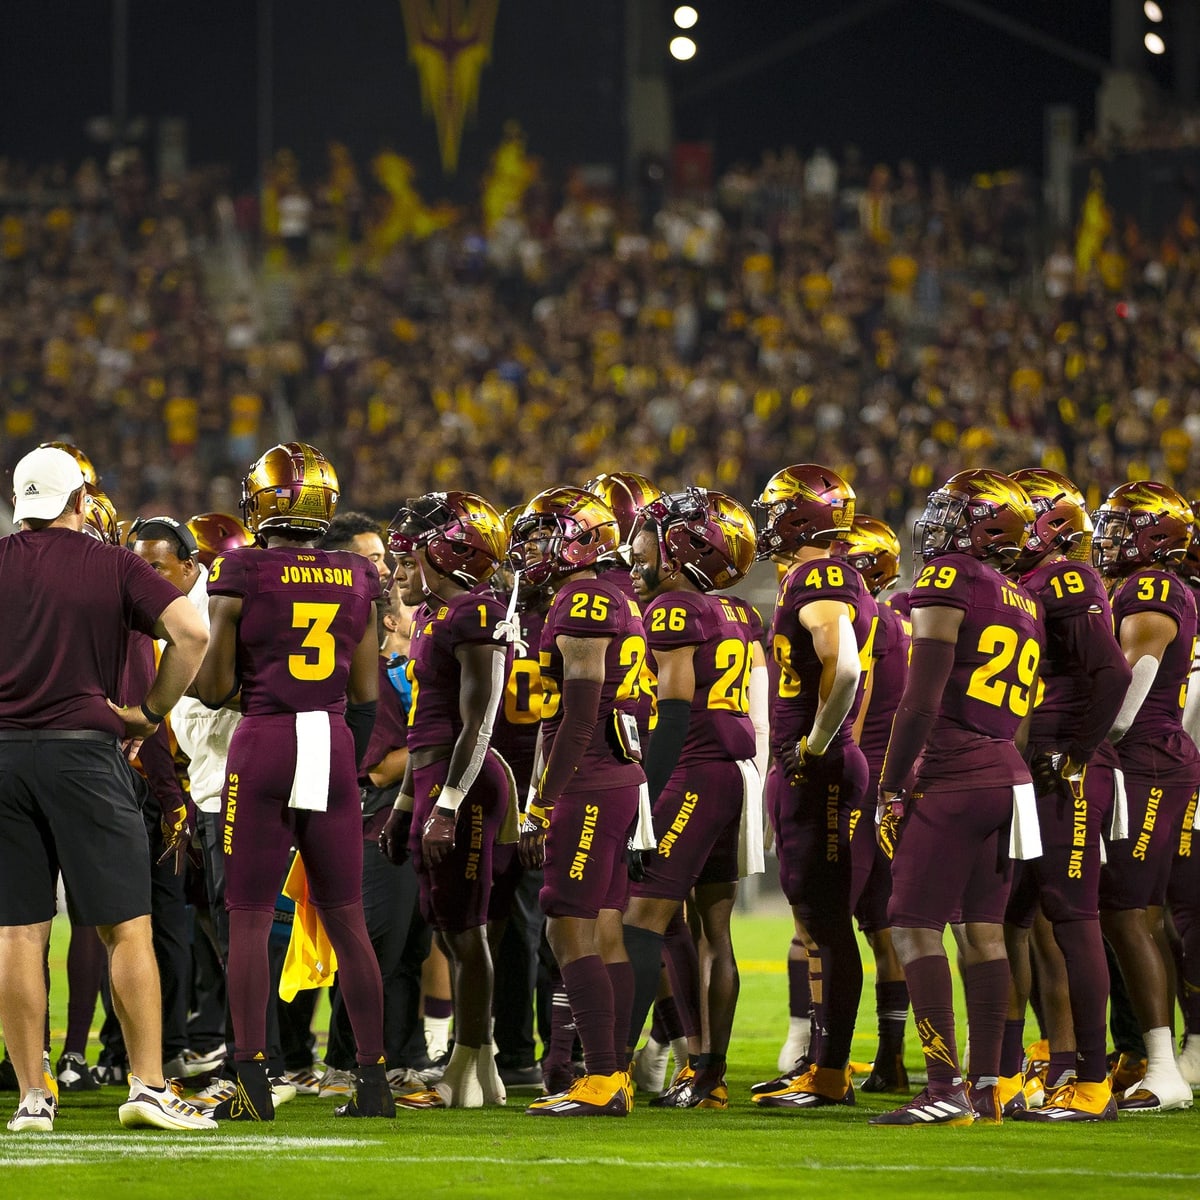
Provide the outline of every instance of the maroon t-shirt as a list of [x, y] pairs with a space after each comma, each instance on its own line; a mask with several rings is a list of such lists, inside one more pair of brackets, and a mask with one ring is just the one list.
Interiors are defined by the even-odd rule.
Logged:
[[268, 549], [244, 548], [219, 557], [211, 564], [207, 585], [209, 594], [241, 597], [243, 603], [237, 642], [237, 666], [243, 713], [247, 716], [318, 711], [344, 713], [351, 662], [369, 622], [374, 620], [373, 604], [381, 592], [376, 565], [352, 552], [276, 546]]
[[861, 730], [860, 747], [873, 774], [877, 775], [882, 768], [894, 716], [906, 683], [911, 639], [911, 624], [907, 617], [897, 612], [889, 602], [877, 604], [878, 620], [873, 646], [872, 687], [869, 705]]
[[0, 629], [4, 630], [5, 650], [0, 659], [0, 728], [82, 730], [97, 730], [123, 737], [124, 727], [105, 701], [118, 696], [126, 663], [131, 629], [151, 637], [160, 614], [181, 595], [179, 590], [130, 550], [106, 545], [81, 532], [55, 527], [35, 532], [18, 532], [0, 540]]
[[[812, 636], [799, 619], [800, 610], [817, 601], [839, 601], [847, 605], [860, 655], [871, 646], [878, 609], [858, 572], [842, 560], [816, 559], [794, 565], [782, 580], [771, 626], [771, 652], [769, 660], [771, 748], [776, 757], [810, 731], [818, 706], [822, 664], [813, 647]], [[829, 745], [839, 747], [848, 742], [863, 692], [862, 680], [862, 675], [853, 706]]]
[[1133, 722], [1116, 746], [1122, 768], [1133, 775], [1157, 777], [1165, 782], [1196, 782], [1200, 773], [1200, 753], [1182, 729], [1182, 713], [1197, 634], [1197, 605], [1189, 587], [1179, 577], [1160, 570], [1140, 569], [1118, 583], [1112, 594], [1113, 621], [1119, 638], [1123, 620], [1140, 612], [1160, 612], [1174, 620], [1178, 633], [1164, 653], [1154, 681]]
[[542, 709], [542, 686], [540, 678], [539, 651], [545, 613], [540, 611], [518, 612], [518, 617], [525, 654], [517, 655], [515, 647], [510, 645], [507, 654], [506, 688], [493, 730], [491, 745], [505, 760], [512, 770], [522, 802], [531, 780]]
[[1040, 670], [1041, 687], [1031, 720], [1029, 739], [1031, 750], [1066, 749], [1085, 741], [1097, 746], [1119, 711], [1124, 694], [1097, 695], [1094, 680], [1099, 670], [1112, 663], [1119, 664], [1121, 679], [1127, 679], [1124, 656], [1113, 633], [1113, 619], [1107, 593], [1099, 574], [1090, 565], [1063, 560], [1040, 565], [1022, 577], [1021, 585], [1041, 601], [1045, 622], [1045, 641]]
[[378, 697], [375, 721], [370, 739], [362, 761], [359, 765], [361, 777], [365, 779], [368, 769], [376, 766], [391, 752], [405, 747], [407, 743], [407, 716], [400, 697], [388, 676], [388, 660], [381, 657], [379, 661]]
[[947, 606], [964, 612], [954, 652], [954, 664], [942, 697], [940, 711], [927, 743], [919, 773], [920, 784], [955, 780], [964, 786], [995, 786], [1029, 781], [1029, 770], [1012, 742], [1021, 721], [1028, 712], [1041, 653], [1043, 630], [1041, 607], [1036, 598], [986, 564], [965, 554], [942, 555], [922, 569], [909, 595], [913, 615], [922, 607]]
[[[164, 814], [171, 812], [186, 804], [176, 771], [167, 723], [162, 723], [151, 736], [142, 742], [135, 765], [146, 779], [152, 794]], [[133, 633], [130, 638], [129, 651], [117, 701], [124, 705], [140, 705], [149, 690], [157, 673], [154, 640], [139, 633]]]
[[705, 761], [739, 761], [755, 757], [755, 732], [749, 716], [749, 682], [751, 667], [749, 628], [744, 611], [739, 613], [729, 598], [686, 591], [669, 591], [654, 598], [645, 608], [644, 625], [650, 653], [694, 647], [692, 662], [695, 682], [687, 735], [678, 760], [681, 764]]
[[638, 784], [645, 778], [640, 765], [616, 759], [608, 732], [614, 709], [636, 715], [646, 666], [646, 641], [639, 605], [606, 577], [583, 578], [567, 583], [558, 591], [547, 614], [540, 645], [540, 675], [543, 693], [542, 704], [543, 757], [549, 763], [554, 740], [562, 720], [561, 699], [565, 665], [556, 641], [559, 635], [578, 638], [604, 637], [609, 639], [595, 735], [576, 771], [580, 790]]
[[455, 653], [459, 645], [482, 644], [500, 649], [502, 645], [495, 636], [497, 623], [505, 618], [505, 607], [490, 590], [480, 589], [473, 592], [462, 593], [434, 609], [429, 604], [421, 605], [414, 618], [408, 674], [413, 689], [409, 717], [408, 747], [412, 751], [455, 743], [463, 727], [460, 711], [461, 664]]

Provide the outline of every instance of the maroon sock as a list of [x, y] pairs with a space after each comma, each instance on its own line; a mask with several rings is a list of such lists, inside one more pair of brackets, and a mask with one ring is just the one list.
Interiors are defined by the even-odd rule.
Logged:
[[229, 948], [227, 968], [227, 994], [237, 1047], [235, 1061], [248, 1062], [265, 1055], [267, 1047], [267, 1006], [271, 998], [271, 976], [268, 953], [268, 940], [273, 918], [273, 912], [237, 908], [229, 910]]
[[446, 998], [426, 996], [423, 1002], [424, 1015], [433, 1019], [447, 1019], [453, 1016], [453, 1002], [451, 998]]
[[87, 1044], [104, 975], [107, 968], [107, 952], [94, 927], [86, 926], [72, 926], [66, 961], [68, 986], [67, 1027], [63, 1050], [86, 1057]]
[[840, 1070], [848, 1063], [863, 982], [862, 957], [848, 914], [843, 928], [835, 931], [836, 941], [821, 947], [823, 988], [822, 1023], [824, 1034], [819, 1057], [812, 1059], [818, 1066]]
[[903, 980], [877, 982], [875, 986], [879, 1041], [877, 1057], [885, 1062], [901, 1053], [909, 1005], [907, 983]]
[[812, 1003], [812, 995], [810, 987], [808, 956], [803, 944], [799, 939], [793, 939], [787, 962], [789, 1017], [807, 1019], [811, 1017]]
[[1016, 1076], [1021, 1071], [1024, 1055], [1024, 1031], [1025, 1021], [1022, 1017], [1016, 1020], [1006, 1018], [1003, 1034], [1000, 1061], [1000, 1075], [1008, 1077]]
[[373, 1065], [385, 1062], [383, 1026], [383, 988], [377, 956], [368, 936], [362, 902], [358, 901], [336, 908], [319, 908], [320, 918], [338, 959], [338, 983], [357, 1046], [356, 1060], [359, 1065]]
[[948, 960], [944, 955], [927, 955], [911, 962], [904, 968], [916, 1026], [927, 1068], [930, 1085], [945, 1087], [962, 1082], [956, 1044], [953, 991]]
[[964, 968], [964, 988], [967, 1010], [972, 1077], [998, 1077], [1000, 1072], [1001, 1045], [1003, 1040], [1011, 975], [1007, 957], [969, 965]]
[[611, 1075], [617, 1071], [617, 1059], [614, 1047], [613, 991], [608, 972], [599, 955], [589, 955], [562, 966], [561, 971], [577, 1033], [582, 1043], [587, 1073], [598, 1075]]
[[667, 996], [657, 1001], [654, 1008], [654, 1016], [651, 1029], [651, 1036], [661, 1045], [667, 1045], [676, 1038], [684, 1036], [678, 1010], [673, 997]]
[[576, 1038], [576, 1029], [565, 987], [560, 983], [552, 992], [550, 1011], [551, 1034], [549, 1044], [546, 1050], [544, 1067], [563, 1066], [570, 1063]]
[[630, 1031], [634, 992], [634, 973], [630, 961], [618, 961], [605, 964], [613, 994], [614, 1018], [614, 1049], [617, 1056], [619, 1065], [627, 1065], [624, 1055], [626, 1047], [624, 1042]]
[[664, 934], [663, 952], [680, 1020], [686, 1037], [699, 1037], [701, 1033], [699, 1000], [700, 978], [698, 954], [689, 928], [681, 912], [677, 912]]
[[1075, 1063], [1078, 1079], [1084, 1082], [1099, 1082], [1105, 1079], [1107, 1071], [1107, 1002], [1110, 990], [1110, 978], [1101, 930], [1098, 919], [1056, 923], [1053, 927], [1054, 936], [1063, 954], [1070, 986], [1070, 1001], [1076, 1048]]

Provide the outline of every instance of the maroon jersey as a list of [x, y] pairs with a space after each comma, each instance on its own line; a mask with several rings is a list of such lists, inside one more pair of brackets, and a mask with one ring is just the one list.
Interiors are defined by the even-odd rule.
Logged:
[[378, 696], [375, 721], [367, 748], [360, 766], [360, 777], [365, 779], [368, 769], [378, 765], [390, 752], [407, 746], [407, 713], [402, 700], [390, 678], [388, 661], [381, 657], [379, 663]]
[[540, 678], [539, 649], [546, 614], [537, 610], [518, 613], [522, 641], [526, 648], [525, 653], [518, 656], [515, 646], [509, 646], [507, 657], [506, 683], [503, 701], [498, 712], [490, 745], [506, 760], [513, 772], [519, 795], [523, 800], [532, 776], [538, 731], [542, 713], [542, 688]]
[[35, 532], [18, 532], [0, 540], [0, 625], [5, 631], [5, 648], [0, 660], [0, 729], [96, 730], [124, 737], [124, 726], [105, 701], [117, 697], [127, 660], [130, 630], [151, 636], [160, 614], [181, 595], [177, 588], [131, 551], [101, 543], [85, 533], [54, 527]]
[[456, 743], [463, 727], [460, 711], [461, 664], [455, 652], [459, 645], [480, 644], [502, 648], [495, 635], [497, 623], [505, 618], [505, 608], [490, 590], [480, 589], [455, 596], [448, 604], [421, 605], [414, 617], [408, 674], [412, 687], [412, 700], [409, 712], [408, 746], [411, 751]]
[[248, 716], [315, 711], [344, 712], [351, 661], [369, 623], [374, 620], [373, 603], [381, 595], [377, 568], [368, 560], [352, 552], [276, 546], [268, 549], [244, 548], [217, 558], [209, 569], [208, 593], [240, 597], [243, 605], [237, 642], [237, 674], [240, 681], [243, 714]]
[[911, 640], [911, 622], [893, 608], [889, 601], [878, 605], [878, 622], [872, 650], [873, 664], [871, 669], [873, 678], [869, 707], [864, 718], [859, 743], [873, 775], [879, 774], [886, 751], [894, 716], [906, 683]]
[[740, 614], [731, 598], [686, 591], [671, 591], [654, 598], [645, 609], [644, 625], [651, 654], [694, 646], [693, 663], [695, 682], [687, 735], [679, 757], [679, 765], [705, 761], [754, 759], [756, 734], [749, 716], [749, 684], [751, 664], [749, 631], [744, 609]]
[[1043, 629], [1040, 603], [1019, 585], [1009, 581], [995, 569], [965, 554], [948, 554], [923, 567], [909, 596], [913, 615], [922, 607], [944, 606], [961, 610], [964, 614], [955, 649], [954, 664], [942, 698], [940, 711], [926, 746], [918, 778], [923, 785], [936, 780], [954, 780], [963, 787], [977, 785], [995, 786], [1029, 781], [1028, 769], [1012, 742], [1021, 721], [1029, 711], [1040, 657]]
[[[769, 657], [771, 750], [777, 756], [811, 730], [818, 705], [822, 663], [813, 648], [811, 633], [800, 623], [799, 612], [814, 601], [840, 601], [848, 606], [861, 661], [868, 662], [877, 620], [877, 607], [858, 572], [839, 559], [816, 559], [794, 565], [781, 582], [771, 627], [771, 653]], [[849, 714], [830, 744], [837, 748], [851, 739], [851, 731], [862, 696], [862, 679]]]
[[1044, 612], [1045, 638], [1040, 670], [1041, 685], [1030, 723], [1029, 744], [1036, 750], [1044, 748], [1066, 749], [1083, 739], [1094, 745], [1108, 731], [1102, 727], [1092, 737], [1090, 729], [1098, 703], [1108, 715], [1108, 725], [1119, 710], [1122, 697], [1098, 697], [1094, 695], [1094, 669], [1115, 658], [1124, 668], [1124, 658], [1114, 635], [1112, 614], [1103, 580], [1090, 565], [1065, 560], [1041, 564], [1021, 578], [1022, 587], [1040, 600]]
[[719, 598], [729, 603], [740, 622], [746, 627], [749, 641], [759, 643], [766, 657], [770, 656], [768, 635], [759, 612], [752, 604], [737, 596], [719, 593]]
[[1169, 781], [1183, 781], [1197, 778], [1200, 754], [1181, 726], [1189, 672], [1196, 647], [1197, 605], [1189, 587], [1175, 575], [1151, 568], [1138, 570], [1118, 583], [1112, 594], [1113, 619], [1118, 638], [1123, 620], [1140, 612], [1160, 612], [1171, 618], [1177, 625], [1177, 635], [1163, 654], [1155, 679], [1132, 724], [1116, 746], [1123, 770], [1138, 775], [1151, 775]]
[[[656, 681], [651, 665], [648, 661], [639, 680], [635, 714], [643, 747], [648, 745], [650, 732], [657, 726], [657, 702]], [[610, 564], [604, 566], [598, 577], [616, 588], [640, 611], [640, 602], [634, 589], [629, 568], [622, 564]]]
[[616, 758], [612, 728], [614, 710], [636, 715], [646, 669], [646, 640], [639, 606], [606, 578], [582, 578], [564, 585], [557, 593], [546, 616], [540, 648], [540, 673], [543, 695], [542, 718], [543, 758], [549, 762], [555, 736], [562, 719], [561, 699], [564, 671], [563, 658], [557, 644], [558, 636], [611, 638], [606, 650], [605, 673], [595, 734], [577, 770], [582, 788], [618, 787], [642, 782], [644, 776], [640, 765]]

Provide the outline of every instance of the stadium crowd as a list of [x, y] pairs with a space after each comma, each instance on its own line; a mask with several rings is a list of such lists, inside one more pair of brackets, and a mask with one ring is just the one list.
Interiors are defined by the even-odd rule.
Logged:
[[[170, 654], [172, 688], [101, 679], [163, 812], [146, 823], [147, 855], [176, 880], [201, 806], [209, 982], [220, 995], [206, 1047], [162, 1040], [163, 1078], [213, 1078], [188, 1101], [125, 1064], [131, 1012], [117, 991], [99, 1075], [72, 1048], [42, 1080], [30, 1073], [45, 1008], [0, 986], [21, 1102], [10, 1129], [52, 1130], [59, 1092], [129, 1082], [123, 1123], [198, 1130], [226, 1120], [266, 1120], [298, 1092], [345, 1097], [338, 1116], [504, 1104], [506, 1085], [542, 1081], [532, 1116], [628, 1116], [635, 1082], [660, 1108], [723, 1108], [738, 976], [728, 923], [739, 880], [761, 871], [764, 802], [796, 931], [789, 954], [791, 1025], [776, 1077], [753, 1088], [756, 1106], [800, 1111], [855, 1101], [849, 1050], [864, 977], [852, 917], [876, 953], [880, 1049], [863, 1091], [909, 1095], [901, 1047], [910, 1001], [929, 1083], [873, 1124], [1067, 1123], [1189, 1107], [1200, 1072], [1200, 1005], [1184, 1003], [1188, 1037], [1178, 1063], [1170, 1029], [1176, 994], [1160, 911], [1168, 898], [1182, 945], [1180, 992], [1200, 994], [1190, 837], [1200, 770], [1187, 694], [1196, 624], [1191, 468], [1200, 348], [1199, 231], [1187, 213], [1154, 243], [1114, 223], [1094, 177], [1075, 238], [1043, 253], [1028, 181], [1002, 174], [963, 186], [817, 153], [728, 171], [709, 200], [667, 200], [648, 219], [572, 181], [558, 205], [537, 184], [490, 222], [428, 209], [426, 237], [380, 241], [345, 159], [309, 196], [284, 157], [264, 198], [261, 290], [241, 292], [243, 236], [260, 222], [206, 174], [155, 190], [132, 155], [108, 183], [93, 170], [0, 173], [0, 348], [17, 521], [13, 555], [91, 533], [140, 589], [131, 630], [172, 643], [165, 578], [204, 616], [210, 639], [188, 690]], [[275, 1006], [279, 981], [318, 983], [339, 959], [342, 1028], [318, 1077], [304, 1010]], [[70, 739], [82, 730], [0, 687], [0, 743]], [[972, 1056], [959, 1060], [943, 932], [959, 932]], [[780, 568], [770, 627], [732, 594], [757, 559]], [[1129, 990], [1115, 1062], [1106, 1061], [1107, 940]], [[168, 742], [168, 707], [192, 800], [159, 785], [146, 756]], [[899, 528], [916, 512], [922, 568], [909, 593], [885, 600], [900, 574]], [[1031, 953], [1038, 965], [1044, 1052], [1023, 1048]], [[416, 1016], [446, 1021], [445, 991], [454, 996], [452, 1048], [425, 1041]], [[451, 981], [417, 984], [432, 929]], [[179, 915], [179, 885], [151, 902], [156, 937]], [[25, 796], [7, 788], [0, 812], [28, 825]], [[239, 709], [230, 725], [183, 729], [187, 718]], [[543, 1062], [529, 1056], [538, 975]], [[393, 523], [336, 509], [342, 493]], [[7, 889], [1, 926], [27, 926]], [[99, 987], [94, 951], [72, 982]]]

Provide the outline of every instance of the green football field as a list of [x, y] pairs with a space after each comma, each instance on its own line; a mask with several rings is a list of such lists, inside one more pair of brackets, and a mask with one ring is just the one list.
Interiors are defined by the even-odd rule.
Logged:
[[[782, 962], [791, 933], [784, 916], [739, 916], [734, 934], [743, 974], [730, 1075], [730, 1111], [656, 1111], [640, 1104], [627, 1120], [556, 1120], [523, 1116], [522, 1092], [511, 1093], [507, 1109], [461, 1112], [401, 1112], [395, 1121], [342, 1122], [331, 1117], [334, 1101], [300, 1097], [282, 1109], [271, 1126], [225, 1125], [216, 1133], [186, 1135], [123, 1131], [115, 1111], [124, 1094], [114, 1089], [66, 1098], [53, 1135], [0, 1133], [0, 1198], [57, 1200], [144, 1197], [408, 1197], [420, 1195], [555, 1197], [707, 1197], [732, 1195], [914, 1198], [956, 1194], [1016, 1197], [1050, 1194], [1103, 1197], [1200, 1197], [1200, 1111], [1132, 1117], [1100, 1126], [1043, 1127], [1011, 1122], [1003, 1126], [894, 1130], [868, 1128], [866, 1118], [896, 1102], [861, 1096], [857, 1107], [819, 1110], [805, 1114], [760, 1112], [749, 1103], [749, 1084], [775, 1075], [775, 1058], [786, 1027], [786, 979]], [[55, 934], [53, 1021], [56, 1053], [62, 1040], [65, 930]], [[868, 1061], [875, 1046], [872, 977], [868, 974], [854, 1058]], [[909, 1037], [909, 1066], [919, 1067], [919, 1049]]]

